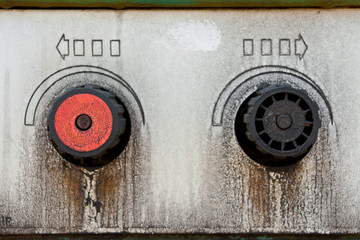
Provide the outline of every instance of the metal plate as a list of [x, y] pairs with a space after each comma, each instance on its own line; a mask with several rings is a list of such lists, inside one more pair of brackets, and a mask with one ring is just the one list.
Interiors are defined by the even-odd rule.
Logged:
[[[0, 11], [0, 183], [0, 234], [97, 233], [251, 233], [255, 232], [288, 233], [360, 233], [360, 167], [359, 163], [360, 123], [359, 91], [360, 73], [360, 11], [344, 10], [228, 10], [78, 11]], [[311, 99], [317, 102], [322, 123], [316, 143], [306, 157], [294, 165], [284, 168], [267, 168], [252, 161], [239, 146], [234, 131], [234, 121], [240, 105], [265, 80], [273, 83], [282, 82], [307, 91]], [[96, 170], [83, 169], [62, 159], [49, 141], [47, 133], [47, 116], [55, 97], [69, 89], [84, 84], [98, 85], [122, 97], [131, 117], [131, 135], [128, 146], [113, 162]], [[273, 75], [272, 81], [264, 77], [264, 73]]]
[[277, 0], [273, 1], [261, 0], [253, 1], [255, 0], [165, 0], [161, 1], [153, 0], [134, 0], [130, 1], [126, 0], [84, 0], [80, 1], [76, 0], [14, 0], [0, 1], [0, 8], [32, 7], [41, 8], [73, 8], [77, 7], [86, 8], [113, 8], [117, 9], [132, 8], [156, 8], [160, 7], [179, 8], [193, 8], [216, 7], [259, 7], [264, 8], [273, 7], [321, 7], [325, 8], [346, 7], [359, 7], [360, 3], [356, 0], [333, 0], [329, 1], [317, 0]]

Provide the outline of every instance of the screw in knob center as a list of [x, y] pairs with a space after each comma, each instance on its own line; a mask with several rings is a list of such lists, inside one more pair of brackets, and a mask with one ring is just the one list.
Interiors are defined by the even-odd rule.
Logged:
[[292, 121], [291, 116], [290, 116], [287, 114], [281, 114], [277, 117], [276, 122], [277, 125], [280, 129], [285, 130], [291, 127], [292, 123]]
[[84, 131], [88, 130], [91, 126], [92, 125], [92, 121], [90, 117], [89, 116], [85, 114], [82, 114], [78, 116], [75, 121], [76, 126], [79, 130]]

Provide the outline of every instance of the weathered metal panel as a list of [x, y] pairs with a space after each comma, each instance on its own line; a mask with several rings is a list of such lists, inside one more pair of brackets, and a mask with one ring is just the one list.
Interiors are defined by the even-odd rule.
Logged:
[[97, 239], [118, 240], [146, 240], [150, 239], [165, 240], [184, 240], [188, 239], [195, 240], [207, 240], [211, 239], [218, 240], [230, 240], [234, 239], [239, 240], [290, 240], [303, 239], [301, 240], [315, 239], [326, 240], [331, 239], [354, 240], [358, 240], [360, 236], [356, 235], [346, 235], [308, 234], [71, 234], [61, 235], [54, 234], [50, 235], [16, 235], [6, 236], [0, 237], [1, 240], [10, 239], [36, 239], [59, 240], [70, 240], [74, 239], [79, 240], [86, 240], [90, 239], [93, 240]]
[[169, 7], [174, 8], [178, 7], [182, 8], [185, 7], [189, 8], [220, 7], [246, 7], [250, 8], [257, 7], [265, 8], [274, 7], [320, 7], [324, 8], [347, 7], [359, 7], [360, 5], [359, 1], [355, 0], [275, 0], [271, 1], [265, 0], [165, 0], [161, 1], [155, 0], [84, 0], [64, 0], [60, 1], [56, 0], [2, 0], [0, 3], [0, 8], [28, 7], [27, 8], [35, 7], [40, 8], [54, 8], [58, 7], [67, 8], [113, 8], [117, 9], [130, 8], [140, 8]]
[[[0, 234], [133, 233], [329, 233], [359, 234], [360, 225], [359, 128], [359, 60], [360, 17], [359, 10], [243, 10], [65, 11], [0, 11], [0, 100], [0, 182]], [[237, 142], [234, 129], [236, 113], [242, 103], [262, 82], [280, 82], [304, 89], [319, 106], [319, 114], [322, 122], [317, 141], [306, 157], [296, 164], [281, 168], [269, 168], [256, 163], [247, 156]], [[49, 140], [47, 130], [47, 116], [55, 98], [71, 87], [93, 83], [121, 95], [131, 117], [131, 137], [126, 149], [111, 163], [95, 170], [82, 168], [65, 161], [57, 152]], [[93, 56], [92, 40], [103, 40], [102, 56]], [[121, 55], [111, 54], [110, 41], [120, 41]], [[290, 42], [288, 54], [282, 55], [279, 42], [282, 38]], [[78, 46], [73, 41], [83, 40], [83, 56], [76, 55]], [[252, 42], [252, 50], [247, 49], [244, 40]], [[264, 38], [271, 45], [262, 46]]]

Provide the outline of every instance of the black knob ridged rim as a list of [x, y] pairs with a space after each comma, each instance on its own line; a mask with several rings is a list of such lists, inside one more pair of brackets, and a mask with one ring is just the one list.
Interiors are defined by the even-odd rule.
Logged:
[[[123, 117], [125, 109], [121, 103], [119, 103], [115, 95], [99, 87], [91, 85], [87, 85], [80, 87], [72, 88], [56, 99], [50, 111], [48, 119], [48, 125], [49, 137], [51, 141], [59, 153], [64, 156], [70, 156], [70, 157], [78, 160], [91, 158], [94, 159], [101, 158], [114, 148], [120, 142], [121, 138], [125, 131], [127, 125], [124, 116]], [[110, 109], [113, 119], [112, 131], [107, 141], [101, 146], [99, 148], [92, 151], [84, 152], [77, 151], [70, 148], [62, 142], [56, 132], [55, 127], [55, 116], [56, 112], [61, 104], [67, 99], [72, 96], [77, 94], [91, 94], [98, 97], [104, 101]]]
[[248, 110], [243, 119], [246, 124], [247, 130], [246, 134], [249, 140], [255, 143], [258, 150], [266, 154], [270, 154], [277, 158], [297, 157], [307, 152], [317, 139], [318, 131], [321, 125], [318, 113], [318, 107], [316, 103], [310, 99], [306, 91], [293, 88], [287, 85], [280, 86], [268, 86], [257, 91], [256, 96], [250, 99], [248, 103]]

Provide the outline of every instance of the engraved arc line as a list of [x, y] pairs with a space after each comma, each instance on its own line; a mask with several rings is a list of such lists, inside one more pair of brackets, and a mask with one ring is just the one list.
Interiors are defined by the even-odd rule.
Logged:
[[[76, 65], [78, 66], [73, 66], [59, 70], [54, 73], [50, 75], [39, 84], [34, 91], [31, 96], [27, 105], [24, 118], [24, 122], [25, 126], [33, 126], [35, 121], [35, 115], [37, 111], [39, 103], [46, 92], [56, 83], [66, 77], [80, 73], [93, 73], [108, 77], [124, 86], [130, 93], [134, 98], [140, 110], [143, 122], [145, 125], [145, 116], [143, 108], [139, 99], [135, 92], [128, 83], [116, 74], [104, 68], [86, 65]], [[57, 77], [45, 90], [41, 91], [41, 89], [44, 85], [44, 84], [48, 82], [52, 79], [57, 75], [64, 72], [68, 70], [72, 71], [62, 76]], [[36, 101], [35, 107], [32, 106], [34, 101]], [[39, 94], [41, 96], [35, 96]], [[105, 71], [106, 73], [100, 72]]]
[[[33, 115], [32, 122], [31, 124], [28, 124], [26, 119], [27, 117], [27, 112], [26, 110], [25, 120], [25, 124], [26, 126], [30, 126], [34, 125], [35, 119], [35, 115], [39, 104], [42, 98], [49, 89], [58, 82], [65, 78], [69, 76], [75, 75], [81, 73], [93, 73], [108, 77], [120, 83], [117, 79], [111, 76], [106, 74], [93, 71], [80, 71], [82, 72], [77, 72], [68, 74], [64, 76], [63, 76], [52, 83], [41, 95], [38, 100], [34, 111], [32, 115]], [[143, 124], [145, 124], [144, 112], [140, 102], [138, 98], [135, 94], [135, 93], [131, 91], [127, 88], [131, 94], [135, 99], [140, 109], [143, 121]]]
[[[273, 65], [268, 65], [266, 66], [261, 66], [249, 69], [239, 74], [235, 77], [224, 87], [219, 96], [215, 104], [213, 112], [212, 121], [212, 126], [221, 126], [223, 118], [225, 106], [227, 105], [230, 98], [233, 93], [240, 87], [244, 84], [248, 82], [251, 78], [269, 73], [281, 73], [290, 75], [298, 78], [306, 82], [315, 89], [318, 94], [322, 97], [329, 111], [330, 119], [333, 124], [333, 117], [332, 110], [331, 106], [324, 93], [316, 83], [306, 75], [294, 69], [288, 67]], [[238, 78], [246, 79], [238, 84], [236, 80], [242, 80]], [[255, 71], [261, 71], [259, 72], [253, 72]]]

